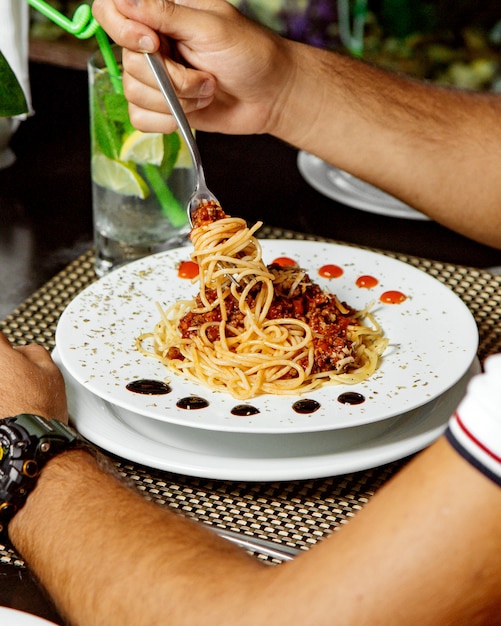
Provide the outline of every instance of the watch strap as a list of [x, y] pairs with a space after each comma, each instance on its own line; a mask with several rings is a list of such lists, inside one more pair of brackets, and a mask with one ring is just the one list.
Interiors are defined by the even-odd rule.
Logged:
[[0, 533], [7, 530], [8, 523], [19, 509], [23, 506], [28, 496], [35, 487], [41, 470], [50, 459], [67, 450], [79, 447], [91, 449], [91, 447], [78, 433], [65, 424], [57, 420], [48, 420], [32, 413], [26, 413], [0, 420]]

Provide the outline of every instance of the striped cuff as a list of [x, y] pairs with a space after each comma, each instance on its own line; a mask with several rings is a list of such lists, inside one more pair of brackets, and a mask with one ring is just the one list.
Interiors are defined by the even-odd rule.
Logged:
[[488, 358], [485, 364], [485, 373], [475, 377], [469, 384], [467, 394], [450, 420], [445, 435], [453, 447], [468, 461], [496, 483], [501, 486], [501, 354]]

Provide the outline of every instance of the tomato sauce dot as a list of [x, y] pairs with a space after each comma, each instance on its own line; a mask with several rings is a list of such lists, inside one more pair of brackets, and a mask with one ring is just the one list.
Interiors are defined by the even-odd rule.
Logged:
[[365, 288], [369, 289], [375, 287], [378, 283], [379, 281], [374, 277], [370, 275], [363, 275], [359, 277], [358, 277], [356, 281], [356, 286], [360, 288]]
[[196, 277], [199, 273], [199, 268], [198, 264], [192, 261], [182, 261], [179, 266], [178, 271], [178, 276], [181, 278], [191, 279]]
[[297, 262], [294, 260], [288, 257], [277, 257], [277, 258], [273, 260], [272, 264], [276, 264], [280, 266], [280, 267], [291, 266], [297, 266]]
[[401, 304], [407, 299], [406, 295], [399, 291], [394, 290], [390, 290], [383, 293], [380, 297], [380, 301], [387, 304]]
[[336, 265], [330, 264], [326, 264], [319, 268], [318, 273], [321, 276], [325, 278], [339, 278], [343, 273], [343, 269]]

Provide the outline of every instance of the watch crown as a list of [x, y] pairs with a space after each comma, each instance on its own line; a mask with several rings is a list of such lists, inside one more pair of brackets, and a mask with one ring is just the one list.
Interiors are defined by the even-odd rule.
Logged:
[[17, 509], [17, 507], [9, 502], [0, 502], [0, 534], [6, 529], [8, 522], [14, 515]]
[[25, 475], [31, 478], [35, 478], [38, 474], [39, 470], [37, 462], [34, 460], [26, 460], [23, 465], [22, 472]]

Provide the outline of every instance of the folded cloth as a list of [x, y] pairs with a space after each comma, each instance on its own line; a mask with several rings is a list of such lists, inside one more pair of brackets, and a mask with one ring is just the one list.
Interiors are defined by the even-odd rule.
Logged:
[[[29, 4], [23, 0], [0, 0], [0, 48], [3, 54], [9, 63], [22, 87], [30, 109], [31, 109], [31, 96], [29, 78], [28, 58], [29, 58]], [[26, 116], [19, 116], [22, 118]]]
[[[28, 62], [29, 58], [29, 4], [23, 0], [0, 0], [0, 49], [10, 65], [23, 89], [30, 112], [32, 112]], [[22, 115], [12, 118], [0, 118], [0, 169], [10, 166], [15, 160], [15, 155], [8, 146], [10, 139], [18, 127], [21, 120], [25, 119], [27, 115]]]
[[485, 364], [485, 373], [474, 377], [468, 386], [467, 393], [449, 422], [446, 437], [458, 452], [469, 462], [501, 486], [501, 405], [500, 398], [501, 378], [501, 353], [487, 358]]

